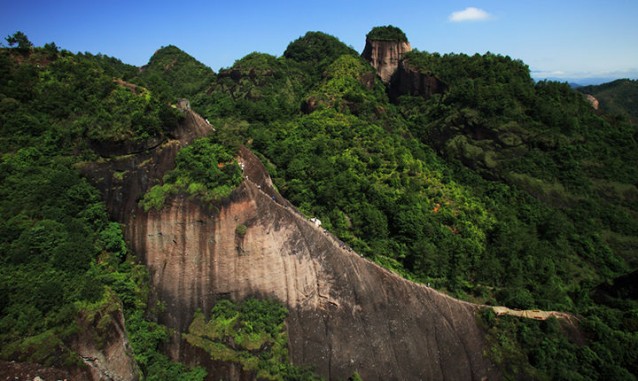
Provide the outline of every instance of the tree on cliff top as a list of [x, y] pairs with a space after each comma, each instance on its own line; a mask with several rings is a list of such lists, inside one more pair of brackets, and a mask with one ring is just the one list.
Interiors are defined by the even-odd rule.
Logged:
[[11, 48], [15, 46], [18, 51], [25, 52], [29, 51], [33, 47], [33, 43], [29, 40], [25, 33], [21, 32], [22, 31], [18, 31], [12, 35], [6, 37], [5, 39]]
[[375, 27], [365, 36], [369, 40], [382, 40], [391, 41], [408, 42], [407, 36], [405, 34], [400, 28], [390, 25], [386, 26], [381, 26]]

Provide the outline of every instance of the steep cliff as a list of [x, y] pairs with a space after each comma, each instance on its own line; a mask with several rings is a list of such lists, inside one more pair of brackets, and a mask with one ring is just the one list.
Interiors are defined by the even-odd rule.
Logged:
[[396, 101], [401, 95], [421, 96], [427, 99], [434, 94], [445, 92], [446, 85], [435, 76], [425, 72], [410, 63], [406, 56], [412, 49], [404, 33], [396, 27], [375, 27], [366, 37], [366, 44], [361, 56], [374, 67], [378, 75], [388, 88], [388, 93], [392, 101]]
[[394, 101], [401, 95], [421, 96], [427, 99], [433, 95], [443, 93], [446, 89], [446, 85], [435, 76], [421, 71], [417, 68], [410, 64], [408, 59], [401, 60], [397, 69], [393, 76], [388, 89], [390, 99]]
[[379, 76], [385, 84], [390, 83], [392, 77], [398, 68], [401, 60], [404, 54], [412, 50], [409, 41], [389, 40], [375, 40], [367, 37], [365, 47], [362, 56], [367, 61], [376, 69]]
[[101, 381], [131, 381], [139, 379], [139, 370], [133, 358], [126, 331], [124, 316], [120, 308], [97, 315], [93, 319], [89, 320], [84, 317], [79, 322], [79, 333], [74, 343], [74, 348], [81, 357], [92, 380]]
[[[483, 358], [483, 334], [475, 322], [475, 306], [454, 300], [431, 289], [408, 282], [341, 247], [338, 241], [295, 212], [292, 208], [273, 200], [270, 187], [246, 181], [218, 212], [179, 197], [161, 211], [137, 216], [127, 226], [133, 248], [143, 255], [151, 273], [151, 282], [160, 299], [166, 303], [165, 323], [182, 331], [186, 329], [196, 309], [209, 310], [219, 296], [238, 300], [253, 295], [274, 297], [286, 303], [291, 310], [288, 324], [292, 359], [296, 363], [314, 366], [320, 375], [333, 379], [345, 379], [357, 369], [365, 379], [478, 379], [489, 374], [489, 362]], [[249, 227], [243, 237], [238, 237], [235, 231], [239, 224]], [[180, 355], [180, 346], [176, 341], [171, 348], [175, 357]]]
[[[111, 161], [94, 170], [104, 180], [110, 179], [108, 171], [126, 171], [119, 182], [103, 181], [100, 186], [104, 191], [111, 213], [126, 225], [126, 237], [133, 250], [140, 255], [151, 273], [151, 285], [157, 298], [167, 306], [161, 321], [177, 331], [168, 350], [173, 357], [192, 362], [193, 349], [180, 339], [180, 333], [186, 330], [197, 308], [207, 312], [219, 298], [242, 299], [249, 296], [273, 297], [285, 303], [291, 311], [287, 322], [292, 360], [295, 364], [313, 366], [321, 376], [331, 379], [344, 379], [358, 371], [365, 380], [410, 379], [479, 379], [498, 376], [489, 361], [483, 357], [485, 346], [484, 335], [476, 321], [477, 306], [450, 298], [427, 287], [409, 282], [352, 252], [334, 237], [305, 218], [276, 192], [264, 167], [248, 149], [242, 148], [239, 152], [246, 179], [230, 198], [216, 205], [205, 205], [185, 197], [176, 197], [161, 210], [145, 212], [136, 205], [141, 192], [157, 181], [179, 147], [208, 130], [196, 114], [190, 114], [173, 142], [165, 142], [154, 150]], [[246, 227], [245, 234], [237, 234], [240, 224]]]
[[193, 140], [213, 131], [212, 126], [197, 114], [186, 109], [183, 113], [183, 119], [175, 130], [163, 141], [157, 141], [152, 144], [148, 143], [136, 146], [130, 146], [123, 142], [120, 146], [102, 146], [93, 148], [104, 158], [99, 162], [87, 164], [81, 169], [93, 182], [102, 193], [112, 218], [118, 221], [125, 222], [136, 213], [140, 199], [148, 189], [159, 183], [165, 173], [174, 167], [175, 156], [179, 150], [187, 145]]

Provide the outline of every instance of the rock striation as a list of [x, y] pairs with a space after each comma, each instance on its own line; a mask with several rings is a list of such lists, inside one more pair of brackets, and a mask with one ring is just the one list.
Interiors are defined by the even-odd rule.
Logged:
[[[162, 210], [145, 212], [136, 205], [144, 191], [159, 179], [177, 150], [191, 139], [211, 131], [189, 110], [189, 116], [172, 141], [167, 141], [150, 152], [110, 161], [93, 168], [91, 173], [104, 194], [111, 214], [125, 224], [127, 242], [149, 268], [154, 295], [166, 306], [160, 320], [177, 331], [167, 349], [171, 357], [202, 364], [201, 355], [179, 337], [187, 329], [196, 310], [209, 311], [219, 298], [239, 300], [251, 296], [275, 298], [286, 304], [290, 312], [287, 321], [290, 355], [294, 364], [313, 367], [319, 375], [327, 379], [346, 379], [357, 372], [366, 380], [467, 380], [498, 379], [501, 374], [484, 355], [486, 347], [484, 333], [476, 316], [479, 306], [456, 300], [427, 287], [407, 281], [352, 252], [336, 238], [303, 216], [287, 201], [277, 193], [263, 165], [248, 149], [242, 148], [239, 153], [246, 179], [229, 198], [216, 204], [206, 204], [181, 196], [175, 197]], [[230, 366], [223, 376], [213, 362], [205, 363], [213, 375], [227, 379], [246, 379], [247, 375]], [[127, 173], [115, 183], [107, 174], [115, 170]], [[238, 225], [246, 226], [245, 233], [237, 234]]]
[[376, 69], [379, 76], [385, 84], [389, 84], [394, 74], [397, 70], [400, 62], [404, 55], [412, 49], [408, 41], [388, 40], [375, 40], [367, 38], [365, 48], [361, 56]]
[[400, 40], [380, 40], [367, 37], [366, 42], [362, 57], [367, 61], [375, 68], [379, 77], [387, 87], [389, 96], [392, 101], [396, 101], [401, 95], [421, 96], [427, 99], [435, 94], [442, 93], [446, 90], [446, 85], [435, 76], [429, 73], [425, 73], [414, 66], [410, 64], [409, 60], [404, 57], [411, 49], [409, 42]]

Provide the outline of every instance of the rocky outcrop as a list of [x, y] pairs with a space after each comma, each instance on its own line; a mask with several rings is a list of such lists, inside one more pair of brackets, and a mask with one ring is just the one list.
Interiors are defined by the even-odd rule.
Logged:
[[[271, 297], [283, 301], [289, 308], [288, 329], [293, 363], [312, 366], [321, 375], [329, 379], [346, 379], [357, 370], [365, 380], [412, 379], [479, 379], [494, 375], [489, 362], [483, 356], [484, 344], [483, 333], [476, 322], [477, 307], [452, 299], [429, 288], [406, 281], [340, 246], [339, 241], [297, 213], [285, 203], [279, 204], [270, 187], [247, 180], [217, 212], [184, 198], [177, 198], [161, 211], [138, 216], [128, 224], [128, 235], [135, 250], [143, 255], [151, 274], [151, 282], [158, 296], [166, 305], [164, 323], [181, 331], [186, 330], [197, 307], [208, 312], [218, 298], [242, 299], [249, 296]], [[173, 357], [183, 357], [183, 343], [176, 339], [171, 347]], [[235, 230], [239, 224], [248, 227], [244, 236], [238, 237]]]
[[594, 110], [598, 110], [599, 108], [599, 102], [597, 98], [590, 94], [585, 94], [585, 97], [586, 99], [590, 104]]
[[196, 138], [204, 136], [213, 131], [213, 127], [199, 115], [191, 111], [185, 110], [182, 121], [174, 131], [165, 139], [161, 141], [155, 141], [152, 145], [148, 143], [138, 150], [133, 150], [124, 143], [122, 147], [102, 147], [97, 152], [103, 152], [103, 159], [99, 162], [86, 164], [81, 170], [101, 192], [110, 214], [114, 220], [125, 222], [138, 210], [138, 202], [147, 190], [159, 183], [166, 172], [174, 168], [177, 152]]
[[[203, 364], [201, 354], [181, 340], [180, 333], [186, 330], [196, 309], [208, 312], [220, 297], [240, 300], [249, 296], [276, 298], [287, 305], [290, 312], [287, 321], [290, 355], [293, 363], [314, 368], [318, 374], [327, 379], [346, 379], [357, 371], [365, 380], [385, 380], [452, 379], [475, 380], [499, 378], [499, 374], [484, 356], [486, 345], [483, 332], [477, 321], [478, 306], [456, 300], [427, 287], [407, 281], [348, 250], [338, 239], [306, 219], [276, 192], [264, 167], [247, 148], [239, 152], [246, 179], [229, 198], [216, 204], [203, 204], [185, 197], [175, 197], [160, 211], [145, 212], [136, 205], [141, 192], [159, 179], [179, 146], [187, 144], [189, 127], [194, 131], [190, 137], [203, 133], [194, 114], [175, 142], [166, 142], [151, 153], [110, 162], [94, 169], [99, 177], [108, 178], [109, 168], [126, 172], [118, 182], [102, 183], [110, 212], [124, 223], [127, 242], [149, 268], [153, 292], [166, 307], [160, 320], [176, 331], [168, 350], [172, 357]], [[230, 367], [225, 379], [242, 379], [248, 376]], [[218, 368], [211, 373], [220, 376]], [[205, 366], [215, 367], [210, 360]]]
[[404, 55], [412, 50], [408, 41], [378, 40], [372, 40], [368, 38], [362, 55], [376, 70], [378, 75], [388, 88], [388, 93], [392, 102], [402, 95], [421, 96], [427, 99], [435, 94], [442, 93], [446, 90], [445, 84], [432, 74], [424, 73], [410, 64], [408, 59], [404, 59]]
[[96, 321], [87, 321], [82, 319], [79, 323], [80, 328], [78, 336], [73, 345], [75, 350], [81, 358], [93, 381], [135, 381], [139, 379], [139, 370], [134, 360], [126, 331], [124, 317], [120, 308], [109, 312], [104, 316], [98, 316]]
[[390, 99], [394, 101], [401, 95], [421, 96], [427, 99], [433, 95], [443, 93], [446, 89], [446, 85], [435, 76], [427, 73], [422, 72], [410, 64], [409, 60], [405, 59], [401, 61], [397, 70], [394, 74], [388, 88]]
[[399, 67], [399, 63], [405, 53], [411, 51], [411, 47], [408, 41], [399, 41], [377, 40], [366, 39], [366, 44], [362, 56], [367, 61], [376, 69], [378, 74], [382, 81], [386, 84], [390, 83], [392, 77]]
[[[86, 164], [81, 170], [101, 192], [109, 211], [111, 218], [126, 223], [135, 218], [135, 214], [141, 211], [137, 203], [147, 190], [160, 181], [165, 173], [174, 167], [176, 155], [180, 148], [187, 146], [190, 142], [213, 131], [212, 126], [198, 115], [188, 110], [183, 110], [183, 121], [162, 141], [143, 142], [134, 146], [124, 143], [119, 146], [99, 146], [95, 151], [102, 154], [102, 159], [98, 162]], [[108, 332], [105, 338], [100, 338], [101, 343], [96, 342], [96, 337], [104, 336], [104, 332], [96, 332], [95, 328], [98, 324], [81, 320], [78, 324], [82, 326], [79, 337], [74, 342], [74, 349], [82, 358], [90, 377], [78, 378], [95, 380], [130, 381], [139, 379], [139, 372], [132, 357], [127, 340], [125, 319], [120, 309], [110, 312], [110, 325], [106, 328]]]

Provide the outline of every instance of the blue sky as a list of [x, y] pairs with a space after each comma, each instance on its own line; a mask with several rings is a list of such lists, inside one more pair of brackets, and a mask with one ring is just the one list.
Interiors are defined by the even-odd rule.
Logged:
[[156, 49], [169, 44], [174, 44], [217, 71], [254, 50], [280, 56], [289, 43], [309, 31], [322, 31], [335, 36], [358, 51], [362, 51], [366, 33], [374, 26], [391, 24], [400, 27], [407, 35], [413, 48], [432, 52], [473, 54], [489, 51], [520, 59], [529, 65], [533, 76], [539, 78], [548, 77], [586, 82], [592, 78], [638, 78], [638, 0], [404, 0], [397, 2], [370, 0], [285, 1], [277, 0], [147, 1], [93, 0], [73, 1], [0, 0], [0, 36], [4, 38], [18, 30], [25, 32], [37, 46], [51, 41], [68, 50], [107, 54], [138, 66], [145, 64]]

